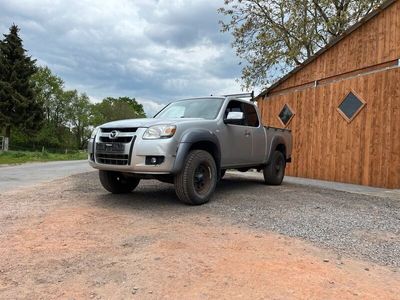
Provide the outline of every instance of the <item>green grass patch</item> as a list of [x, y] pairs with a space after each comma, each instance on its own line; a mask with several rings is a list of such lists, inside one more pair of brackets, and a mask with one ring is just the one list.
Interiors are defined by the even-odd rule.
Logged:
[[69, 153], [58, 153], [40, 152], [18, 151], [8, 151], [6, 152], [0, 151], [0, 164], [14, 164], [30, 162], [42, 162], [49, 161], [72, 160], [82, 160], [87, 159], [87, 153], [82, 151], [78, 151]]

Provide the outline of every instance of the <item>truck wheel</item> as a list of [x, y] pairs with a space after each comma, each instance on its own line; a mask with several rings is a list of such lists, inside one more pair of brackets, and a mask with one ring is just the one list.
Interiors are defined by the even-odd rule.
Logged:
[[279, 151], [275, 151], [272, 155], [271, 163], [264, 167], [263, 173], [264, 177], [265, 183], [271, 185], [279, 185], [282, 183], [285, 173], [286, 161], [283, 153]]
[[136, 188], [141, 179], [125, 177], [123, 173], [117, 172], [108, 171], [100, 170], [99, 173], [99, 178], [102, 185], [106, 190], [114, 194], [128, 193], [132, 191]]
[[215, 189], [217, 180], [217, 171], [215, 162], [212, 156], [208, 152], [201, 150], [193, 150], [188, 155], [184, 167], [175, 177], [174, 183], [175, 185], [175, 190], [178, 197], [182, 202], [193, 205], [198, 205], [203, 204], [209, 201]]

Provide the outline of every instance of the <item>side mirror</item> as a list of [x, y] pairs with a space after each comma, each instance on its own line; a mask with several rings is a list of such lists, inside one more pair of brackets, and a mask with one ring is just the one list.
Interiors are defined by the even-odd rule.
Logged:
[[242, 125], [244, 120], [244, 113], [242, 112], [229, 112], [227, 116], [224, 120], [224, 123], [227, 124], [238, 125]]

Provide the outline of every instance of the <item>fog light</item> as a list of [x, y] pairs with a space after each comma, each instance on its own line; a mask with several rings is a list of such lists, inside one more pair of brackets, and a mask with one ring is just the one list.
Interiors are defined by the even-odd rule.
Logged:
[[164, 156], [146, 156], [145, 163], [147, 165], [158, 165], [163, 163], [164, 161]]

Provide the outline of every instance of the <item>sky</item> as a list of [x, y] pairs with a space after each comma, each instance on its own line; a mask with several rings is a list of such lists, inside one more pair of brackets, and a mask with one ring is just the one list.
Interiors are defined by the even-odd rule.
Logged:
[[108, 96], [116, 97], [123, 96], [135, 97], [144, 107], [146, 113], [150, 116], [172, 100], [183, 98], [241, 92], [240, 83], [235, 79], [240, 78], [241, 70], [238, 59], [231, 47], [232, 36], [228, 33], [221, 33], [218, 21], [224, 16], [217, 14], [217, 9], [223, 5], [223, 0], [47, 0], [0, 0], [0, 33], [8, 33], [8, 28], [14, 23], [19, 26], [25, 49], [41, 65], [47, 65], [53, 72], [64, 80], [66, 88], [86, 92], [94, 103]]

